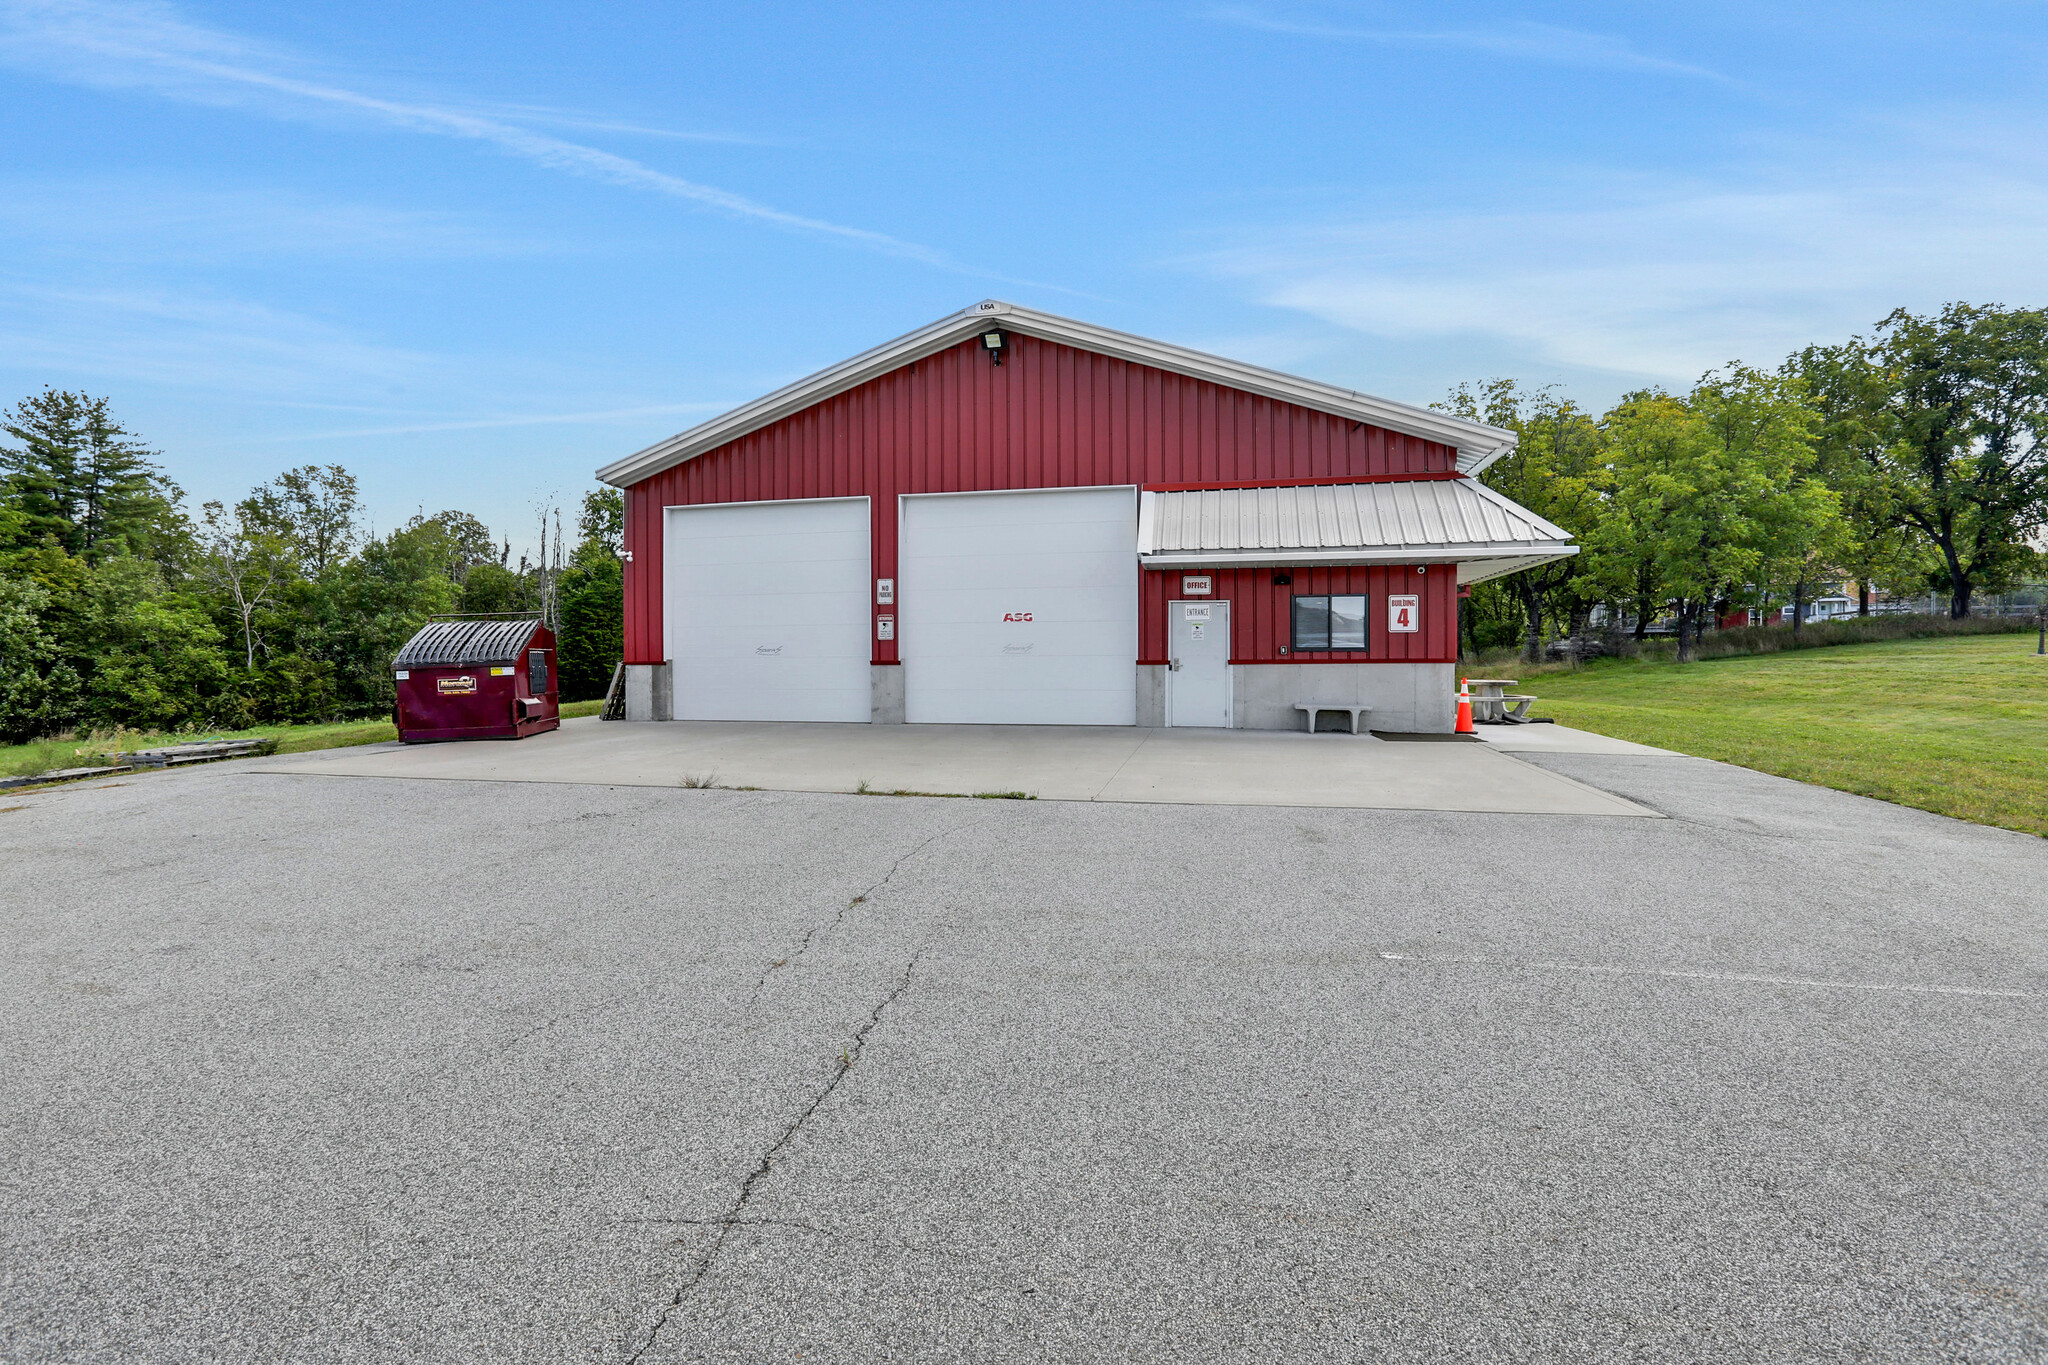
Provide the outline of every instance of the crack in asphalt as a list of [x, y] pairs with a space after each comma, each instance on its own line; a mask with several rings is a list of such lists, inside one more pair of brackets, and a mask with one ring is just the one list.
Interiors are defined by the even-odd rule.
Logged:
[[774, 973], [796, 962], [804, 956], [816, 936], [826, 929], [841, 926], [850, 910], [866, 903], [890, 881], [904, 864], [939, 840], [972, 827], [974, 821], [933, 834], [897, 858], [882, 876], [840, 908], [829, 920], [818, 921], [805, 930], [795, 949], [783, 957], [770, 962], [755, 983], [749, 997], [749, 1005], [756, 1001]]
[[722, 1216], [713, 1220], [702, 1220], [702, 1225], [718, 1227], [717, 1234], [658, 1315], [641, 1346], [628, 1357], [628, 1365], [635, 1365], [655, 1346], [667, 1321], [708, 1273], [733, 1229], [746, 1223], [741, 1216], [760, 1183], [771, 1173], [773, 1162], [833, 1094], [860, 1057], [868, 1037], [879, 1024], [885, 1011], [906, 991], [926, 949], [919, 948], [891, 990], [874, 1006], [866, 1020], [857, 1028], [839, 1054], [837, 1065], [825, 1084], [767, 1148], [742, 1183], [735, 1198]]

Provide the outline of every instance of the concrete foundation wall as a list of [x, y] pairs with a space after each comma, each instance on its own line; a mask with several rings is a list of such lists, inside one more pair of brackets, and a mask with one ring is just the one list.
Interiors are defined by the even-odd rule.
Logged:
[[[1395, 732], [1449, 733], [1455, 724], [1454, 664], [1363, 664], [1233, 665], [1235, 696], [1234, 725], [1240, 729], [1300, 730], [1305, 722], [1292, 705], [1309, 701], [1371, 706], [1370, 728]], [[626, 721], [667, 721], [673, 717], [672, 665], [626, 665], [624, 684]], [[900, 666], [871, 665], [871, 721], [876, 724], [904, 724], [904, 669]], [[1159, 728], [1165, 724], [1165, 667], [1143, 664], [1136, 669], [1136, 725]]]
[[667, 721], [672, 719], [673, 693], [671, 664], [665, 663], [657, 665], [629, 664], [625, 666], [624, 689], [624, 718], [629, 721]]
[[871, 723], [900, 725], [905, 723], [905, 668], [899, 665], [871, 665]]
[[1136, 672], [1136, 726], [1147, 728], [1158, 728], [1165, 726], [1165, 665], [1138, 665]]
[[1294, 704], [1313, 702], [1371, 706], [1371, 715], [1363, 720], [1374, 730], [1408, 733], [1450, 733], [1455, 725], [1455, 665], [1447, 663], [1235, 665], [1235, 726], [1242, 729], [1302, 729], [1306, 722]]

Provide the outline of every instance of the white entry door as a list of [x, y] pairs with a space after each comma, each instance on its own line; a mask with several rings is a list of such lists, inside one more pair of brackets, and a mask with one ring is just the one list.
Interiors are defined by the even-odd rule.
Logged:
[[898, 610], [907, 720], [913, 723], [1132, 725], [1136, 723], [1137, 571], [1134, 488], [1109, 488], [907, 496], [902, 499]]
[[668, 509], [664, 550], [665, 652], [673, 664], [673, 716], [679, 720], [871, 721], [869, 504], [866, 498], [680, 506]]
[[1230, 639], [1229, 603], [1225, 601], [1174, 601], [1167, 603], [1170, 667], [1166, 678], [1167, 724], [1173, 726], [1230, 728], [1233, 723], [1232, 679], [1229, 665]]

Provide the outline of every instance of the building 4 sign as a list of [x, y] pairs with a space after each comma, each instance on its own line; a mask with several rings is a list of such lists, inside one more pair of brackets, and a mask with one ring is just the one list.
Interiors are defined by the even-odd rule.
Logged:
[[1409, 594], [1395, 594], [1388, 596], [1387, 617], [1389, 633], [1414, 632], [1419, 631], [1419, 595]]

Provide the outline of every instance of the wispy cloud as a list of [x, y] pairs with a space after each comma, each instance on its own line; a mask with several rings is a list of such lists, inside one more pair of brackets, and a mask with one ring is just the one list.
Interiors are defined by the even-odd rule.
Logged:
[[511, 122], [684, 142], [744, 146], [784, 146], [779, 140], [729, 132], [675, 129], [607, 118], [589, 113], [530, 105], [493, 105], [477, 107], [473, 112]]
[[1939, 170], [1923, 165], [1891, 177], [1866, 166], [1792, 184], [1577, 183], [1553, 200], [1527, 195], [1521, 208], [1346, 219], [1238, 232], [1229, 244], [1188, 262], [1205, 273], [1248, 282], [1259, 300], [1357, 332], [1393, 339], [1483, 339], [1497, 354], [1681, 383], [1733, 358], [1769, 364], [1802, 345], [1861, 331], [1896, 306], [1933, 307], [1950, 298], [2027, 304], [2048, 295], [2048, 261], [2037, 248], [2048, 235], [2048, 188], [2037, 181], [1980, 170]]
[[193, 289], [32, 285], [0, 278], [0, 366], [32, 372], [43, 382], [134, 382], [170, 386], [192, 392], [242, 396], [306, 392], [311, 385], [360, 392], [368, 385], [381, 390], [449, 382], [461, 368], [459, 362], [412, 348], [383, 345], [315, 316]]
[[951, 271], [980, 274], [934, 249], [870, 230], [780, 209], [727, 190], [678, 177], [605, 150], [535, 131], [511, 119], [476, 113], [450, 103], [386, 97], [306, 73], [306, 62], [273, 45], [188, 23], [169, 5], [141, 0], [0, 0], [0, 60], [32, 72], [105, 87], [147, 89], [168, 97], [215, 105], [253, 105], [283, 116], [313, 111], [362, 119], [409, 131], [478, 142], [541, 166], [613, 184], [653, 192], [734, 217], [800, 231]]
[[1215, 21], [1268, 32], [1311, 38], [1419, 48], [1476, 52], [1508, 59], [1574, 67], [1638, 72], [1726, 81], [1730, 78], [1706, 68], [1641, 52], [1623, 38], [1529, 21], [1517, 21], [1489, 26], [1434, 30], [1361, 28], [1286, 18], [1248, 7], [1224, 6], [1209, 11]]
[[434, 259], [524, 256], [563, 248], [505, 231], [477, 215], [436, 210], [415, 210], [328, 199], [294, 190], [243, 187], [213, 188], [163, 176], [0, 182], [0, 234], [10, 240], [13, 262], [89, 259], [97, 270], [116, 263], [169, 260], [184, 266], [222, 261], [244, 264], [252, 257]]

